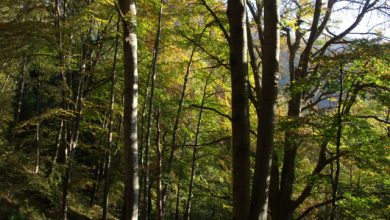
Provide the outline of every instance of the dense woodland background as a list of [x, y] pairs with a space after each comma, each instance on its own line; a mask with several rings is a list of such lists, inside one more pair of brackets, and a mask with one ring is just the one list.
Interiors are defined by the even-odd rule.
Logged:
[[255, 1], [231, 0], [137, 0], [136, 7], [133, 0], [0, 0], [0, 219], [232, 219], [363, 219], [388, 219], [390, 215], [390, 65], [389, 23], [390, 7], [388, 0], [260, 0]]

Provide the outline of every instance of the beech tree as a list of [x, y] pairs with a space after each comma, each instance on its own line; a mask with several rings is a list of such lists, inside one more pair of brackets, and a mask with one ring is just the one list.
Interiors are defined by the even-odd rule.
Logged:
[[247, 59], [247, 47], [246, 22], [246, 5], [245, 1], [231, 0], [228, 3], [227, 13], [229, 20], [230, 33], [229, 42], [229, 48], [232, 90], [232, 139], [233, 161], [233, 219], [247, 219], [249, 212], [249, 180], [250, 176], [249, 167], [249, 150], [250, 146], [249, 131], [249, 114], [248, 99], [247, 82], [248, 78]]
[[278, 1], [210, 0], [171, 1], [97, 0], [1, 0], [0, 8], [0, 219], [300, 219], [385, 219], [389, 214], [389, 129], [390, 117], [389, 38], [385, 28], [389, 9], [386, 0], [325, 1], [321, 0]]
[[123, 27], [123, 46], [124, 78], [124, 87], [123, 91], [124, 101], [124, 112], [123, 119], [124, 133], [123, 131], [124, 139], [125, 182], [123, 214], [123, 218], [127, 220], [134, 219], [138, 219], [138, 193], [139, 195], [138, 160], [137, 116], [138, 92], [138, 63], [137, 36], [136, 29], [137, 25], [136, 20], [136, 5], [134, 0], [123, 0], [119, 2], [120, 4], [120, 11]]

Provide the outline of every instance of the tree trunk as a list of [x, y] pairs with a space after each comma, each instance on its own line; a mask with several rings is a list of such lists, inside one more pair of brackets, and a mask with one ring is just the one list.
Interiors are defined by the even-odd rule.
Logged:
[[[7, 86], [7, 84], [11, 75], [10, 73], [7, 73], [7, 76], [4, 82], [3, 83], [1, 90], [1, 92], [2, 94]], [[4, 63], [3, 66], [3, 71], [5, 74], [6, 70], [6, 63]]]
[[[172, 137], [168, 161], [167, 160], [166, 166], [164, 170], [165, 175], [169, 175], [174, 155], [174, 153], [177, 149], [176, 142], [177, 131], [178, 131], [181, 114], [182, 108], [184, 101], [184, 97], [185, 99], [187, 85], [191, 71], [191, 68], [195, 51], [197, 46], [195, 45], [194, 44], [187, 66], [182, 89], [179, 101], [174, 124], [173, 127], [172, 133]], [[167, 195], [168, 184], [165, 184], [163, 188], [162, 197], [163, 209], [163, 213], [164, 215], [165, 203]]]
[[[113, 127], [113, 118], [114, 114], [113, 110], [115, 99], [115, 95], [116, 73], [116, 68], [118, 52], [119, 42], [119, 34], [117, 34], [116, 35], [114, 54], [114, 57], [111, 74], [110, 100], [108, 120], [108, 129], [107, 140], [106, 159], [105, 168], [104, 166], [105, 173], [104, 184], [103, 207], [102, 220], [106, 220], [107, 219], [109, 200], [109, 192], [110, 178], [110, 174], [111, 156], [113, 148], [113, 133], [112, 135]], [[119, 20], [118, 20], [116, 29], [118, 33], [120, 29], [119, 24]]]
[[[85, 65], [82, 64], [80, 68], [81, 75], [80, 78], [76, 96], [75, 97], [75, 102], [74, 111], [76, 112], [76, 116], [70, 123], [69, 121], [70, 126], [68, 129], [69, 135], [68, 133], [69, 138], [67, 150], [69, 155], [65, 158], [66, 160], [66, 171], [65, 175], [63, 179], [63, 184], [62, 207], [62, 219], [67, 220], [68, 204], [69, 185], [70, 185], [73, 168], [73, 164], [74, 152], [78, 144], [79, 134], [79, 130], [81, 118], [82, 103], [83, 97], [84, 79], [85, 69]], [[85, 63], [85, 56], [82, 63]]]
[[[94, 180], [92, 192], [89, 204], [90, 207], [92, 207], [96, 199], [96, 196], [99, 189], [99, 185], [101, 177], [101, 159], [98, 159], [97, 164], [95, 170], [95, 178]], [[103, 166], [104, 166], [105, 162], [103, 162]]]
[[192, 158], [191, 173], [190, 178], [189, 189], [187, 199], [187, 203], [186, 203], [184, 215], [183, 220], [189, 220], [190, 218], [190, 214], [193, 195], [194, 181], [196, 169], [196, 161], [198, 149], [198, 141], [200, 133], [202, 118], [204, 104], [206, 100], [206, 95], [207, 88], [211, 74], [212, 72], [211, 71], [206, 80], [205, 85], [203, 89], [203, 94], [201, 102], [201, 106], [200, 111], [198, 116], [197, 125], [196, 131]]
[[[76, 90], [74, 93], [72, 105], [72, 109], [75, 113], [75, 117], [72, 118], [68, 123], [68, 138], [67, 143], [69, 143], [67, 148], [68, 152], [68, 156], [66, 159], [66, 172], [63, 181], [62, 209], [62, 219], [67, 220], [68, 202], [67, 198], [69, 193], [69, 187], [71, 180], [73, 169], [73, 164], [74, 152], [78, 144], [80, 129], [80, 125], [83, 106], [83, 102], [84, 96], [86, 76], [87, 70], [90, 71], [91, 67], [88, 62], [91, 58], [92, 51], [86, 42], [87, 38], [84, 36], [82, 40], [83, 44], [81, 51], [81, 60], [78, 72], [79, 74], [79, 79], [77, 85], [71, 88]], [[89, 36], [90, 32], [86, 35]]]
[[[180, 168], [178, 176], [177, 191], [176, 195], [175, 216], [175, 220], [179, 220], [180, 219], [179, 217], [180, 213], [179, 213], [181, 190], [181, 182], [183, 175], [183, 169], [181, 165], [180, 164]], [[183, 160], [184, 150], [182, 147], [181, 152], [180, 160]], [[185, 134], [183, 144], [184, 146], [186, 143], [187, 137]]]
[[[35, 174], [37, 174], [39, 173], [40, 165], [40, 123], [42, 123], [38, 120], [36, 127], [35, 141], [36, 149], [36, 159], [35, 170]], [[39, 71], [37, 77], [36, 79], [37, 81], [36, 89], [35, 87], [36, 99], [36, 114], [39, 118], [40, 112], [40, 82]], [[38, 71], [40, 70], [36, 70]]]
[[159, 51], [161, 34], [161, 23], [162, 19], [163, 1], [161, 1], [160, 6], [158, 18], [157, 31], [155, 40], [153, 57], [151, 75], [151, 84], [148, 111], [147, 121], [146, 140], [144, 160], [144, 182], [143, 180], [144, 187], [143, 198], [143, 208], [142, 212], [144, 219], [149, 219], [149, 214], [151, 210], [151, 207], [149, 207], [150, 193], [150, 180], [149, 155], [151, 142], [152, 122], [153, 109], [154, 103], [155, 89], [155, 85], [157, 73], [157, 67]]
[[[288, 117], [294, 119], [299, 118], [301, 111], [301, 103], [304, 92], [300, 91], [295, 91], [295, 89], [308, 74], [309, 63], [312, 49], [316, 40], [322, 32], [326, 24], [331, 13], [334, 1], [328, 1], [327, 14], [320, 24], [321, 9], [322, 5], [322, 0], [316, 0], [314, 10], [312, 24], [310, 28], [310, 34], [307, 40], [306, 46], [301, 54], [300, 54], [298, 67], [295, 69], [295, 60], [296, 54], [300, 46], [300, 43], [303, 36], [300, 29], [296, 30], [295, 37], [295, 43], [291, 45], [290, 36], [288, 36], [288, 44], [290, 52], [289, 66], [291, 87], [292, 95], [291, 99], [288, 103]], [[295, 177], [295, 163], [297, 152], [298, 144], [295, 140], [298, 135], [295, 128], [288, 128], [285, 133], [285, 140], [283, 164], [280, 183], [279, 199], [276, 210], [273, 210], [273, 217], [279, 220], [292, 219], [294, 210], [293, 203], [291, 199]], [[299, 28], [300, 23], [296, 24]]]
[[340, 168], [340, 151], [342, 132], [342, 114], [343, 116], [342, 107], [342, 102], [344, 86], [343, 83], [343, 73], [342, 66], [341, 66], [339, 79], [340, 87], [339, 95], [338, 99], [337, 116], [337, 125], [336, 146], [336, 155], [335, 153], [336, 161], [336, 168], [334, 176], [332, 174], [332, 204], [331, 219], [337, 219], [337, 203], [336, 205], [337, 198], [337, 194], [339, 182]]
[[156, 137], [157, 165], [157, 193], [156, 210], [157, 220], [161, 220], [163, 219], [162, 210], [162, 181], [161, 177], [162, 173], [162, 162], [160, 140], [161, 129], [160, 128], [160, 110], [158, 107], [156, 114]]
[[123, 122], [124, 136], [124, 145], [125, 177], [124, 184], [125, 182], [123, 220], [133, 220], [138, 219], [138, 201], [139, 189], [138, 166], [138, 154], [137, 121], [138, 84], [137, 53], [136, 15], [136, 5], [134, 0], [119, 0], [121, 14], [123, 21], [123, 38], [124, 70], [124, 118]]
[[35, 142], [36, 148], [36, 160], [34, 173], [37, 174], [39, 173], [40, 165], [40, 125], [39, 123], [41, 122], [38, 122], [38, 124], [36, 126]]
[[62, 135], [64, 123], [64, 120], [62, 119], [61, 118], [60, 122], [57, 135], [55, 146], [55, 152], [52, 158], [52, 162], [49, 169], [47, 174], [46, 175], [47, 178], [54, 172], [55, 168], [58, 158], [60, 148], [62, 139]]
[[247, 83], [248, 79], [247, 54], [247, 45], [245, 4], [245, 0], [228, 0], [227, 14], [230, 27], [230, 39], [229, 43], [230, 55], [231, 81], [232, 85], [232, 137], [233, 159], [233, 219], [247, 219], [249, 215], [250, 193], [250, 172], [249, 168], [250, 164], [249, 157], [250, 140], [249, 117]]
[[264, 0], [264, 42], [266, 42], [263, 46], [262, 84], [261, 96], [259, 102], [258, 129], [258, 133], [255, 168], [252, 189], [252, 198], [249, 219], [257, 219], [266, 220], [268, 215], [269, 182], [271, 169], [274, 134], [274, 129], [275, 107], [277, 95], [277, 74], [279, 66], [279, 24], [278, 1], [270, 0]]
[[18, 82], [17, 99], [15, 114], [14, 118], [14, 122], [17, 123], [21, 120], [20, 119], [22, 108], [24, 92], [25, 82], [24, 75], [26, 63], [25, 64], [25, 59], [24, 57], [22, 62], [21, 60], [21, 66], [19, 74], [20, 74]]

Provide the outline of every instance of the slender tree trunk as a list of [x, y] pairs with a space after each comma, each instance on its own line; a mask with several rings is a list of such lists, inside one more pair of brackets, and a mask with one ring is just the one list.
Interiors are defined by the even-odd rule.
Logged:
[[250, 172], [249, 167], [250, 163], [249, 156], [250, 140], [249, 115], [247, 83], [248, 82], [247, 51], [246, 14], [246, 5], [244, 0], [228, 0], [227, 14], [230, 27], [230, 40], [229, 44], [230, 54], [231, 81], [232, 85], [232, 137], [233, 159], [233, 219], [239, 220], [248, 218], [249, 214], [250, 196]]
[[[67, 99], [70, 99], [70, 90], [67, 81], [67, 77], [65, 73], [65, 63], [64, 40], [64, 36], [62, 28], [62, 23], [66, 22], [67, 12], [67, 0], [65, 0], [62, 2], [59, 0], [55, 0], [55, 13], [56, 17], [54, 22], [56, 27], [57, 34], [56, 36], [57, 44], [59, 49], [58, 53], [60, 70], [60, 74], [62, 81], [60, 86], [62, 91], [61, 90], [62, 99], [61, 108], [65, 110], [71, 110]], [[68, 156], [69, 150], [67, 145], [69, 129], [69, 122], [66, 120], [61, 120], [60, 123], [56, 141], [56, 148], [51, 168], [48, 174], [49, 177], [54, 170], [57, 162], [61, 163], [66, 164]]]
[[[186, 93], [187, 83], [188, 83], [194, 56], [196, 51], [197, 45], [197, 43], [195, 43], [191, 52], [190, 56], [186, 69], [182, 90], [179, 101], [176, 115], [172, 133], [172, 141], [171, 143], [169, 157], [164, 173], [169, 174], [174, 156], [174, 152], [177, 150], [176, 141], [177, 132], [179, 128], [179, 125], [181, 114], [183, 104]], [[163, 190], [162, 196], [163, 208], [163, 216], [164, 214], [164, 210], [167, 193], [168, 185], [164, 185]], [[202, 38], [204, 33], [206, 30], [208, 26], [205, 26], [199, 36], [197, 40], [198, 44]]]
[[[111, 159], [113, 147], [113, 133], [112, 135], [113, 127], [113, 118], [114, 114], [113, 110], [115, 99], [115, 95], [116, 73], [116, 68], [118, 52], [119, 44], [119, 34], [116, 35], [114, 54], [114, 59], [112, 67], [110, 95], [110, 101], [108, 117], [108, 127], [107, 142], [106, 157], [106, 161], [104, 169], [105, 171], [104, 188], [103, 203], [103, 207], [102, 220], [106, 220], [107, 219], [109, 200], [109, 195], [110, 175], [110, 171]], [[117, 25], [117, 33], [120, 31], [119, 25], [119, 19]]]
[[[176, 138], [180, 120], [182, 108], [184, 101], [185, 98], [187, 85], [191, 71], [191, 67], [192, 65], [195, 52], [197, 46], [195, 45], [194, 44], [187, 66], [182, 89], [179, 101], [174, 124], [173, 126], [171, 143], [169, 157], [165, 167], [164, 172], [167, 175], [169, 175], [174, 155], [174, 151], [175, 152], [177, 148], [176, 143]], [[163, 188], [162, 196], [163, 210], [163, 215], [164, 213], [165, 203], [167, 195], [168, 184], [165, 184]]]
[[167, 172], [171, 171], [170, 170], [170, 168], [173, 158], [174, 154], [174, 150], [177, 148], [176, 143], [176, 138], [180, 120], [181, 112], [185, 96], [186, 96], [186, 91], [187, 85], [191, 71], [191, 67], [193, 62], [194, 53], [195, 54], [196, 47], [194, 44], [190, 57], [189, 62], [188, 62], [185, 75], [182, 89], [181, 94], [179, 101], [178, 107], [173, 128], [172, 136], [171, 149], [167, 167]]
[[24, 92], [25, 82], [24, 75], [26, 63], [25, 64], [25, 59], [24, 57], [22, 62], [21, 60], [21, 64], [18, 83], [17, 98], [16, 109], [14, 118], [14, 122], [17, 123], [21, 120], [20, 119], [22, 108]]
[[[91, 60], [91, 51], [87, 46], [83, 46], [81, 54], [82, 54], [81, 60], [79, 68], [79, 74], [80, 74], [76, 92], [74, 96], [72, 111], [76, 112], [76, 116], [72, 120], [68, 122], [68, 144], [68, 156], [66, 159], [66, 172], [63, 181], [62, 209], [62, 219], [67, 220], [68, 204], [69, 185], [70, 185], [73, 169], [74, 152], [78, 144], [79, 137], [82, 108], [84, 96], [84, 90], [86, 70], [90, 70], [90, 66], [87, 67], [87, 60]], [[84, 45], [86, 45], [84, 38]]]
[[36, 126], [35, 145], [36, 143], [36, 160], [34, 173], [37, 174], [39, 173], [40, 165], [40, 125], [38, 121], [38, 124]]
[[[1, 93], [3, 93], [6, 87], [9, 80], [11, 74], [9, 73], [8, 73], [6, 78], [4, 82], [3, 83], [1, 90]], [[6, 63], [4, 63], [3, 66], [3, 72], [6, 72]]]
[[[259, 105], [259, 100], [261, 96], [261, 82], [258, 63], [257, 58], [255, 51], [254, 41], [253, 40], [249, 22], [248, 17], [248, 12], [246, 15], [247, 18], [246, 25], [248, 40], [248, 50], [250, 58], [250, 65], [253, 72], [255, 87], [256, 96], [257, 98], [256, 103], [253, 103], [254, 104], [256, 108], [256, 112], [260, 115], [258, 107]], [[252, 101], [253, 102], [254, 98]]]
[[[143, 168], [144, 160], [144, 156], [143, 152], [145, 148], [145, 137], [144, 139], [145, 133], [145, 119], [146, 115], [147, 105], [149, 94], [149, 88], [150, 80], [152, 73], [152, 71], [150, 71], [147, 78], [146, 86], [145, 91], [144, 98], [141, 110], [141, 123], [139, 141], [140, 143], [139, 148], [139, 166], [141, 167], [139, 175], [140, 175], [140, 189], [144, 189], [144, 166]], [[142, 192], [140, 192], [139, 195], [139, 201], [141, 201], [142, 197]]]
[[161, 220], [163, 219], [162, 210], [162, 175], [162, 157], [161, 153], [160, 136], [161, 132], [160, 125], [160, 108], [158, 107], [157, 109], [155, 122], [156, 121], [156, 148], [157, 154], [157, 193], [156, 210], [157, 220]]
[[[35, 170], [35, 174], [37, 174], [39, 173], [40, 165], [40, 122], [39, 120], [36, 126], [35, 142], [36, 148], [36, 159]], [[40, 114], [40, 82], [39, 73], [38, 71], [37, 82], [36, 92], [36, 113], [38, 117]]]
[[119, 0], [121, 16], [123, 20], [123, 38], [124, 70], [124, 117], [123, 121], [124, 135], [124, 145], [125, 177], [124, 184], [125, 182], [123, 220], [133, 220], [138, 219], [138, 201], [139, 189], [138, 166], [138, 149], [137, 126], [137, 115], [138, 93], [137, 45], [136, 22], [136, 5], [134, 0]]
[[92, 207], [96, 199], [96, 196], [99, 188], [99, 184], [101, 177], [101, 159], [98, 159], [97, 164], [95, 170], [95, 177], [91, 196], [89, 204]]
[[64, 120], [62, 119], [61, 118], [60, 122], [57, 135], [55, 146], [55, 152], [52, 158], [52, 162], [50, 166], [49, 170], [46, 176], [48, 178], [54, 172], [55, 168], [58, 158], [60, 148], [62, 139], [62, 135], [64, 123]]
[[[62, 214], [63, 220], [67, 220], [68, 204], [69, 185], [70, 185], [73, 168], [73, 161], [75, 148], [77, 147], [79, 136], [79, 128], [80, 124], [81, 116], [83, 93], [84, 78], [83, 73], [80, 78], [77, 94], [75, 100], [75, 110], [77, 114], [74, 120], [70, 123], [71, 127], [69, 130], [69, 134], [68, 156], [66, 159], [67, 168], [66, 169], [66, 173], [63, 179], [63, 183]], [[83, 72], [85, 75], [85, 69]]]
[[151, 208], [149, 205], [151, 199], [150, 196], [150, 170], [149, 163], [150, 157], [149, 159], [151, 141], [152, 125], [152, 119], [154, 102], [155, 90], [155, 85], [157, 74], [157, 68], [159, 51], [161, 34], [161, 27], [163, 7], [163, 1], [161, 1], [160, 6], [158, 18], [157, 31], [155, 40], [153, 57], [152, 66], [151, 84], [149, 101], [147, 121], [146, 140], [145, 151], [144, 160], [145, 158], [144, 165], [144, 179], [143, 184], [144, 182], [143, 205], [143, 211], [142, 211], [144, 219], [149, 219], [149, 215]]
[[340, 90], [338, 99], [337, 118], [337, 125], [336, 146], [336, 152], [335, 156], [336, 168], [334, 176], [332, 174], [332, 204], [331, 219], [337, 219], [337, 203], [336, 205], [337, 198], [337, 194], [339, 182], [340, 168], [340, 151], [342, 132], [342, 114], [343, 116], [342, 107], [342, 101], [344, 89], [343, 80], [343, 72], [342, 67], [341, 67], [339, 79], [340, 85]]
[[201, 106], [200, 111], [198, 116], [197, 125], [195, 136], [193, 152], [192, 158], [191, 173], [190, 177], [189, 190], [186, 203], [184, 216], [183, 219], [185, 220], [189, 220], [190, 216], [191, 207], [193, 195], [194, 181], [196, 170], [196, 163], [198, 148], [198, 141], [200, 133], [202, 118], [202, 116], [204, 108], [203, 109], [206, 99], [206, 95], [207, 88], [211, 74], [211, 71], [206, 80], [205, 85], [203, 89], [203, 94], [201, 102]]
[[252, 189], [252, 198], [250, 212], [250, 219], [256, 220], [254, 219], [266, 220], [268, 215], [269, 184], [271, 169], [274, 134], [274, 129], [275, 107], [277, 95], [277, 74], [279, 66], [279, 23], [278, 0], [264, 0], [264, 42], [266, 42], [263, 46], [262, 84], [261, 96], [259, 102], [260, 115], [258, 117], [258, 135], [255, 168]]
[[[180, 205], [181, 187], [181, 182], [183, 174], [182, 170], [183, 170], [182, 166], [180, 164], [180, 168], [178, 176], [177, 190], [176, 195], [176, 199], [175, 216], [175, 220], [179, 220], [180, 219], [180, 215], [179, 210]], [[182, 147], [181, 152], [180, 160], [183, 160], [184, 150]], [[184, 136], [183, 146], [184, 144], [185, 146], [186, 142], [187, 136]]]

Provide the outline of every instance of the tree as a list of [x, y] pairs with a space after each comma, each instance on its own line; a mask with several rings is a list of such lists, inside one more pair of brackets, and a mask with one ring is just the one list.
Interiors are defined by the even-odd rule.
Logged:
[[[281, 1], [245, 1], [200, 0], [138, 1], [135, 14], [134, 1], [126, 0], [117, 5], [114, 0], [1, 0], [0, 8], [0, 219], [138, 219], [228, 219], [233, 217], [239, 219], [385, 219], [389, 214], [389, 125], [390, 121], [389, 42], [377, 26], [366, 33], [350, 32], [374, 12], [376, 17], [369, 22], [384, 20], [379, 15], [389, 15], [385, 0], [330, 1], [313, 0]], [[349, 27], [337, 26], [340, 13], [354, 14]], [[161, 2], [165, 10], [161, 18]]]
[[252, 186], [252, 198], [251, 202], [250, 215], [249, 219], [259, 219], [266, 220], [268, 217], [268, 200], [270, 173], [272, 158], [273, 145], [274, 139], [275, 107], [277, 95], [277, 75], [279, 67], [279, 5], [277, 0], [264, 0], [264, 22], [263, 39], [266, 43], [262, 45], [262, 84], [261, 91], [258, 103], [258, 131], [255, 168]]
[[120, 13], [122, 17], [123, 29], [123, 46], [124, 78], [124, 88], [123, 92], [124, 96], [124, 112], [123, 121], [124, 133], [123, 131], [125, 148], [124, 152], [125, 170], [125, 188], [124, 197], [123, 218], [127, 220], [134, 219], [138, 219], [138, 196], [139, 192], [138, 167], [138, 151], [137, 128], [138, 80], [137, 38], [136, 29], [136, 8], [135, 1], [131, 0], [120, 0]]
[[249, 212], [249, 180], [250, 176], [249, 165], [249, 150], [250, 146], [249, 133], [249, 115], [247, 83], [248, 79], [247, 72], [247, 47], [246, 22], [246, 5], [244, 0], [229, 0], [228, 3], [227, 13], [229, 21], [230, 30], [229, 47], [231, 77], [232, 97], [231, 105], [232, 113], [232, 139], [233, 161], [233, 219], [247, 219]]

